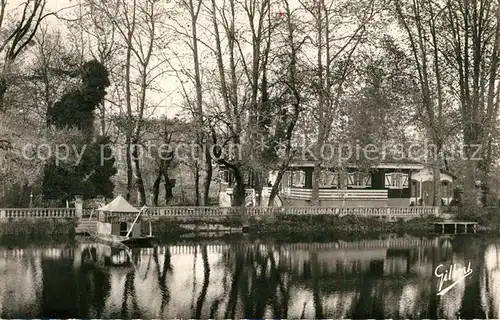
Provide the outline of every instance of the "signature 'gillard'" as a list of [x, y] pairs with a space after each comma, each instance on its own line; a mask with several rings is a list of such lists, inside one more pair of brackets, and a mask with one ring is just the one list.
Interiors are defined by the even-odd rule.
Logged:
[[[470, 266], [471, 265], [470, 261], [466, 267], [462, 267], [458, 264], [453, 264], [446, 270], [440, 272], [440, 268], [444, 267], [442, 264], [437, 266], [434, 273], [436, 277], [440, 278], [439, 287], [437, 295], [441, 296], [448, 292], [451, 289], [458, 283], [463, 280], [473, 272]], [[461, 268], [463, 270], [463, 274], [452, 283], [443, 289], [443, 285], [447, 282], [454, 280], [454, 274], [460, 271]]]

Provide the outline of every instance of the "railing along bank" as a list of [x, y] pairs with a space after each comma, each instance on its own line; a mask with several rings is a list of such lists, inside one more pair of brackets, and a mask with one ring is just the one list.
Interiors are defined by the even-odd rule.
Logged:
[[74, 218], [76, 215], [76, 208], [0, 208], [0, 218], [44, 218]]
[[441, 210], [437, 207], [382, 207], [378, 208], [362, 207], [243, 207], [173, 207], [157, 207], [149, 209], [151, 216], [164, 217], [202, 216], [224, 216], [239, 215], [243, 213], [249, 216], [264, 216], [276, 214], [291, 215], [336, 215], [343, 216], [348, 215], [371, 216], [387, 216], [400, 217], [430, 215], [439, 215]]
[[[243, 207], [150, 207], [149, 214], [154, 217], [212, 217], [235, 216], [243, 214], [249, 216], [262, 217], [279, 214], [282, 215], [334, 215], [343, 216], [348, 215], [390, 217], [411, 217], [427, 215], [440, 215], [440, 208], [436, 207], [381, 207], [377, 208], [363, 207]], [[0, 219], [11, 218], [78, 218], [90, 214], [90, 210], [86, 209], [80, 210], [73, 208], [0, 208]]]

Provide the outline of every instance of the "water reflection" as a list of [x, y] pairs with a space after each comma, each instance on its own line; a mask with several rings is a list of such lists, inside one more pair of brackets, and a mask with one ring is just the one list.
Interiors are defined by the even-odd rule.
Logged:
[[[258, 318], [264, 317], [301, 318], [493, 318], [500, 318], [500, 240], [495, 238], [457, 237], [428, 239], [414, 238], [399, 238], [321, 243], [295, 243], [281, 244], [260, 242], [208, 243], [204, 244], [166, 245], [151, 249], [117, 250], [101, 244], [86, 243], [23, 247], [0, 246], [0, 271], [2, 278], [0, 289], [0, 318], [52, 317], [57, 318]], [[454, 263], [466, 265], [470, 262], [474, 273], [464, 281], [459, 282], [444, 296], [437, 296], [438, 281], [433, 272], [438, 265], [448, 266]]]

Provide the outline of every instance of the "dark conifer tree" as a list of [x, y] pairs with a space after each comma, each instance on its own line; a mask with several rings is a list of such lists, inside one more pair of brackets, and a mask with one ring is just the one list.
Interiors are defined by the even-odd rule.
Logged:
[[43, 185], [44, 196], [46, 199], [63, 201], [70, 200], [76, 195], [81, 195], [85, 198], [93, 198], [97, 196], [113, 197], [114, 184], [109, 179], [118, 172], [114, 166], [115, 160], [111, 155], [112, 151], [108, 144], [110, 139], [105, 136], [99, 136], [94, 140], [94, 129], [95, 111], [106, 95], [106, 89], [110, 84], [108, 71], [100, 62], [93, 60], [84, 64], [79, 73], [82, 81], [80, 87], [65, 94], [48, 112], [48, 124], [60, 129], [70, 128], [80, 130], [84, 138], [82, 142], [76, 143], [79, 151], [86, 145], [81, 161], [75, 165], [63, 164], [56, 164], [54, 158], [46, 164]]

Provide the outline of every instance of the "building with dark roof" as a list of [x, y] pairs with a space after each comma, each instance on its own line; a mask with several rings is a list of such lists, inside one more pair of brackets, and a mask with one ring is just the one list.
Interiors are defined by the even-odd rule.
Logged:
[[[322, 162], [322, 170], [319, 183], [319, 206], [329, 207], [406, 207], [412, 205], [419, 205], [428, 206], [433, 204], [433, 175], [427, 164], [409, 159], [399, 159], [387, 156], [382, 159], [347, 159], [340, 164]], [[281, 181], [279, 196], [276, 200], [276, 205], [301, 207], [312, 206], [313, 173], [316, 159], [310, 157], [298, 157], [291, 162]], [[456, 176], [442, 169], [440, 180], [442, 204], [449, 205], [453, 198], [453, 183]], [[221, 192], [221, 197], [227, 205], [231, 196], [233, 179], [230, 170], [222, 170], [221, 179], [222, 185]], [[261, 203], [266, 206], [271, 187], [267, 187], [263, 190]], [[250, 195], [253, 186], [251, 177], [248, 178], [247, 190]], [[272, 172], [269, 178], [269, 184], [273, 184], [276, 178], [276, 173]]]

